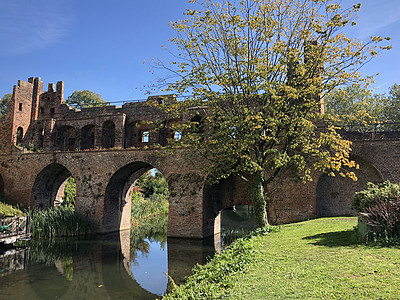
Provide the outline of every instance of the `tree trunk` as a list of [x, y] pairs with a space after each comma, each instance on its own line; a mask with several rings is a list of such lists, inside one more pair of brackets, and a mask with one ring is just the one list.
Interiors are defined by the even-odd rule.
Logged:
[[249, 184], [248, 188], [248, 192], [254, 208], [255, 220], [258, 227], [264, 227], [268, 225], [268, 217], [266, 207], [266, 203], [264, 195], [263, 180], [263, 172], [258, 172], [254, 174], [253, 180]]

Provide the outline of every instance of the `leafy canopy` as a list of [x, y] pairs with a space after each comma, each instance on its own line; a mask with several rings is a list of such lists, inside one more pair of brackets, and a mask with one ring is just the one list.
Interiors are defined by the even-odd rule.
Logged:
[[254, 204], [260, 199], [260, 210], [265, 206], [263, 188], [284, 168], [291, 167], [303, 181], [311, 180], [311, 170], [315, 169], [329, 172], [338, 171], [342, 176], [356, 177], [348, 168], [356, 166], [349, 158], [350, 142], [343, 140], [336, 132], [335, 127], [329, 126], [323, 130], [317, 130], [317, 124], [322, 124], [326, 119], [320, 110], [320, 99], [326, 92], [346, 83], [368, 83], [373, 79], [362, 77], [359, 68], [381, 50], [391, 48], [378, 46], [384, 39], [380, 37], [373, 37], [367, 42], [348, 38], [343, 32], [344, 27], [355, 25], [356, 14], [361, 4], [345, 9], [331, 0], [262, 0], [224, 1], [192, 0], [196, 8], [186, 10], [185, 19], [170, 23], [177, 35], [170, 40], [178, 47], [177, 59], [168, 65], [159, 62], [158, 67], [166, 69], [176, 76], [174, 82], [164, 81], [165, 89], [183, 95], [192, 94], [184, 101], [154, 105], [163, 109], [173, 118], [186, 115], [187, 122], [167, 124], [172, 131], [183, 133], [181, 139], [172, 141], [175, 146], [193, 148], [209, 161], [208, 171], [212, 173], [211, 180], [218, 180], [234, 174], [254, 182], [249, 186]]
[[67, 103], [75, 107], [80, 109], [90, 107], [102, 106], [106, 106], [110, 105], [110, 103], [105, 101], [100, 94], [88, 90], [84, 90], [82, 91], [75, 91], [67, 98], [66, 103]]
[[11, 93], [7, 93], [1, 98], [0, 103], [0, 117], [5, 115], [6, 111], [6, 110], [8, 106], [11, 101], [12, 97], [12, 95]]
[[371, 90], [365, 89], [358, 85], [354, 85], [338, 88], [330, 92], [325, 98], [326, 112], [334, 117], [335, 122], [339, 125], [350, 130], [359, 131], [392, 130], [399, 130], [400, 126], [400, 85], [394, 84], [389, 90], [389, 94], [373, 94]]

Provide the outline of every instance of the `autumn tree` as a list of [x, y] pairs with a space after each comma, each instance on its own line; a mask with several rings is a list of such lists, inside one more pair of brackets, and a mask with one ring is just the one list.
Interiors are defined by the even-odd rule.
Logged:
[[170, 82], [165, 81], [165, 89], [181, 95], [193, 95], [185, 100], [172, 103], [156, 104], [173, 118], [194, 113], [193, 107], [206, 112], [186, 122], [170, 125], [170, 130], [183, 133], [181, 138], [174, 141], [172, 145], [192, 149], [209, 161], [208, 168], [212, 182], [234, 175], [239, 176], [248, 181], [248, 191], [254, 206], [256, 220], [259, 226], [264, 226], [268, 221], [266, 209], [267, 187], [282, 170], [290, 167], [305, 182], [311, 180], [311, 170], [316, 169], [332, 174], [336, 171], [343, 176], [356, 177], [348, 168], [356, 166], [349, 158], [350, 142], [343, 140], [331, 125], [321, 131], [316, 127], [326, 121], [320, 110], [320, 100], [326, 92], [346, 83], [366, 83], [371, 79], [362, 77], [358, 69], [382, 49], [391, 47], [379, 47], [378, 43], [385, 40], [376, 36], [366, 42], [348, 38], [343, 32], [344, 28], [355, 25], [355, 18], [361, 4], [345, 9], [330, 0], [228, 0], [223, 2], [200, 0], [192, 0], [196, 9], [187, 9], [184, 19], [170, 23], [177, 35], [170, 40], [177, 46], [176, 60], [168, 64], [158, 63], [158, 67], [169, 71], [176, 76], [176, 81]]
[[85, 90], [81, 91], [75, 91], [66, 99], [66, 103], [67, 103], [75, 107], [80, 109], [90, 107], [102, 106], [106, 106], [110, 105], [110, 103], [105, 101], [100, 94], [94, 92], [89, 90]]

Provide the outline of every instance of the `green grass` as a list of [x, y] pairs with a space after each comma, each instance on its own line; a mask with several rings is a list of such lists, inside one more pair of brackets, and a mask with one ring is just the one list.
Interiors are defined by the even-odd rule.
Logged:
[[[236, 299], [400, 299], [400, 249], [396, 247], [388, 247], [365, 245], [360, 242], [353, 229], [357, 222], [357, 218], [325, 218], [297, 223], [284, 225], [279, 232], [268, 235], [261, 235], [239, 242], [241, 251], [223, 256], [217, 256], [207, 265], [196, 269], [185, 285], [176, 289], [174, 293], [168, 296], [169, 299], [215, 299], [219, 298]], [[238, 264], [246, 265], [240, 270], [230, 270], [222, 276], [216, 275], [220, 282], [206, 279], [212, 278], [226, 266], [232, 263], [233, 259]], [[203, 277], [206, 272], [207, 278]]]

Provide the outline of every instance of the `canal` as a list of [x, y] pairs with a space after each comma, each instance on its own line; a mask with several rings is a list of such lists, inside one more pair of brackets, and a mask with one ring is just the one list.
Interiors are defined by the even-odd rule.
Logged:
[[180, 284], [184, 282], [186, 276], [190, 275], [192, 267], [197, 263], [203, 264], [237, 238], [254, 228], [254, 218], [251, 209], [247, 206], [241, 206], [228, 210], [224, 210], [222, 216], [222, 230], [221, 234], [204, 240], [167, 238], [165, 230], [155, 230], [141, 234], [134, 231], [124, 231], [118, 234], [108, 235], [92, 240], [77, 240], [59, 239], [50, 241], [46, 240], [38, 240], [32, 241], [25, 247], [5, 250], [0, 255], [0, 299], [152, 299], [159, 298], [168, 291], [171, 279]]

